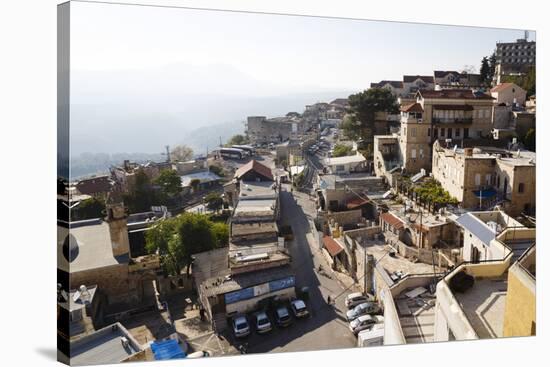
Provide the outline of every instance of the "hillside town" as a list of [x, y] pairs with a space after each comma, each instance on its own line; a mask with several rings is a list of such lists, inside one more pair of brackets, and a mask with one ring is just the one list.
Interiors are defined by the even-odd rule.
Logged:
[[525, 39], [495, 44], [495, 54], [484, 59], [479, 73], [435, 69], [431, 75], [416, 75], [413, 69], [399, 80], [374, 81], [363, 91], [324, 102], [316, 102], [282, 116], [246, 116], [245, 131], [201, 156], [183, 146], [167, 147], [163, 162], [121, 162], [105, 175], [58, 183], [58, 341], [73, 364], [107, 363], [232, 355], [251, 353], [303, 351], [536, 335], [536, 97], [534, 85], [535, 42]]

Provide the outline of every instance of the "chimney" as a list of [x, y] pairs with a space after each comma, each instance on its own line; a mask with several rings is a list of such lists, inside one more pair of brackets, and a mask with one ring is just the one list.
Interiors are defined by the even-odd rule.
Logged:
[[106, 203], [106, 208], [107, 214], [106, 221], [109, 225], [109, 229], [113, 256], [117, 257], [120, 256], [129, 255], [129, 241], [127, 223], [127, 216], [121, 195], [117, 190], [109, 193]]

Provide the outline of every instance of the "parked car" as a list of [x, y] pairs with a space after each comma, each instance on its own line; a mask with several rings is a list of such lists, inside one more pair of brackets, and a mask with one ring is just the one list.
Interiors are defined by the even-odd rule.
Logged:
[[255, 314], [256, 327], [256, 331], [261, 334], [266, 333], [272, 330], [272, 326], [270, 321], [265, 311], [260, 311]]
[[235, 316], [232, 320], [232, 324], [234, 333], [236, 337], [244, 337], [249, 335], [250, 333], [250, 329], [247, 318], [246, 317], [241, 315], [242, 316]]
[[299, 300], [301, 299], [297, 299], [292, 301], [291, 302], [291, 308], [295, 317], [300, 318], [309, 316], [309, 312], [304, 302], [305, 301]]
[[371, 330], [375, 324], [381, 324], [384, 320], [383, 316], [378, 315], [374, 316], [370, 315], [363, 315], [350, 322], [349, 327], [352, 332], [356, 335], [361, 331], [366, 330]]
[[212, 356], [212, 352], [205, 350], [203, 351], [198, 351], [188, 354], [186, 358], [199, 358]]
[[381, 309], [379, 305], [377, 303], [371, 302], [365, 302], [356, 306], [352, 309], [347, 312], [346, 315], [348, 322], [352, 321], [357, 318], [363, 315], [369, 314], [371, 315], [380, 313]]
[[357, 292], [356, 293], [352, 293], [348, 295], [345, 299], [345, 306], [349, 309], [350, 309], [362, 303], [367, 302], [373, 302], [375, 297], [369, 294], [365, 295], [363, 293]]
[[284, 327], [289, 326], [292, 322], [292, 320], [289, 312], [287, 307], [285, 306], [280, 306], [276, 308], [275, 313], [275, 318], [278, 325]]

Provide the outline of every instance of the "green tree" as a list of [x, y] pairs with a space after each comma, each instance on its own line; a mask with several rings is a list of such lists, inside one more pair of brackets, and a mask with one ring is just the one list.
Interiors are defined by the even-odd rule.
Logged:
[[305, 182], [305, 176], [303, 171], [293, 177], [293, 185], [296, 187], [302, 187]]
[[214, 236], [216, 244], [215, 246], [216, 248], [220, 248], [228, 246], [229, 240], [229, 225], [223, 222], [214, 222], [212, 225], [212, 229]]
[[345, 131], [346, 135], [358, 135], [364, 140], [371, 141], [373, 137], [375, 116], [377, 112], [397, 113], [399, 109], [396, 98], [389, 90], [382, 88], [371, 88], [359, 93], [350, 95], [348, 99], [350, 107], [350, 121], [343, 125], [353, 130], [351, 131]]
[[208, 251], [217, 247], [227, 245], [228, 241], [228, 231], [223, 228], [217, 223], [212, 222], [206, 215], [186, 212], [176, 217], [164, 220], [154, 225], [150, 230], [146, 232], [146, 248], [149, 253], [158, 253], [160, 257], [163, 269], [169, 274], [174, 275], [180, 274], [186, 266], [188, 275], [193, 255], [201, 252]]
[[200, 179], [195, 178], [190, 181], [190, 185], [193, 190], [193, 192], [196, 192], [198, 189], [200, 183]]
[[248, 140], [246, 136], [241, 134], [236, 134], [229, 139], [227, 144], [228, 146], [235, 145], [240, 145], [247, 144], [248, 142]]
[[214, 193], [209, 193], [205, 198], [206, 204], [208, 209], [218, 212], [219, 210], [223, 205], [223, 199], [220, 194]]
[[225, 176], [224, 175], [223, 168], [217, 165], [211, 165], [210, 167], [209, 165], [209, 170], [213, 173], [221, 177]]
[[352, 153], [352, 149], [350, 146], [343, 144], [336, 144], [333, 149], [333, 153], [332, 156], [335, 157], [340, 157], [350, 155], [351, 151]]
[[105, 201], [95, 198], [91, 198], [83, 200], [75, 207], [71, 211], [72, 216], [73, 220], [82, 220], [89, 219], [98, 218], [102, 217], [105, 209]]
[[488, 84], [489, 77], [493, 78], [491, 74], [490, 76], [490, 68], [489, 61], [488, 57], [484, 56], [481, 61], [480, 74], [480, 82], [486, 85]]
[[171, 169], [163, 170], [160, 174], [154, 181], [156, 185], [160, 186], [161, 192], [169, 197], [177, 196], [182, 190], [182, 185], [181, 178], [176, 171]]
[[138, 170], [135, 176], [135, 182], [130, 192], [123, 197], [125, 203], [128, 207], [131, 213], [146, 211], [150, 210], [150, 208], [158, 199], [152, 188], [151, 182], [149, 178], [143, 170]]
[[524, 138], [524, 142], [525, 148], [531, 151], [536, 151], [536, 133], [535, 129], [530, 128], [527, 132]]
[[492, 78], [494, 77], [496, 70], [497, 61], [495, 52], [493, 52], [491, 56], [490, 56], [488, 60], [489, 66], [488, 84], [489, 86], [492, 82]]

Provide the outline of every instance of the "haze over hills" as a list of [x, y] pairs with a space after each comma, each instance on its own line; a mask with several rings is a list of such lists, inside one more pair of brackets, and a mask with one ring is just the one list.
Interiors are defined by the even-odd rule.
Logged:
[[[199, 66], [175, 64], [165, 67], [147, 70], [101, 71], [73, 71], [71, 85], [71, 159], [72, 177], [107, 171], [109, 164], [118, 164], [125, 156], [163, 159], [160, 153], [164, 151], [164, 145], [189, 145], [199, 155], [219, 145], [220, 137], [223, 143], [232, 135], [244, 132], [244, 122], [247, 116], [254, 115], [279, 116], [291, 111], [302, 112], [307, 104], [348, 96], [353, 90], [332, 91], [316, 86], [280, 86], [256, 80], [232, 67], [224, 65], [209, 65]], [[104, 155], [99, 159], [91, 159], [92, 154], [110, 154], [118, 162], [113, 162]]]

